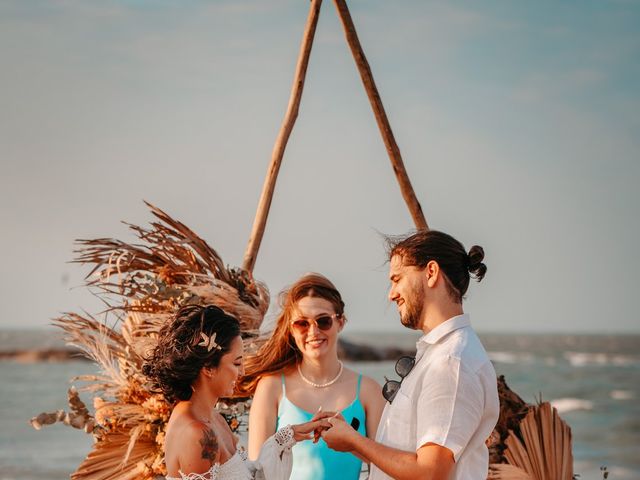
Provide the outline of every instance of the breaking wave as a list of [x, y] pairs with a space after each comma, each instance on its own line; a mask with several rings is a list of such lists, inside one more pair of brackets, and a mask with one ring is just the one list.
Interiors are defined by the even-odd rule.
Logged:
[[558, 398], [560, 399], [551, 400], [551, 404], [557, 409], [560, 414], [573, 411], [582, 410], [593, 410], [593, 402], [587, 400], [575, 398]]

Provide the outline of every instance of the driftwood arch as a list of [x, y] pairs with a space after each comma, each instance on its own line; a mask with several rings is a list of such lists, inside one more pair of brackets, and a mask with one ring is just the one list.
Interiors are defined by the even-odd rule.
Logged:
[[[322, 0], [311, 0], [309, 13], [304, 31], [288, 105], [283, 122], [275, 142], [253, 225], [243, 262], [243, 269], [249, 272], [253, 271], [265, 229], [278, 175], [288, 140], [296, 121], [304, 87], [305, 78], [321, 8]], [[355, 27], [345, 0], [334, 0], [335, 7], [342, 24], [347, 42], [352, 53], [370, 103], [403, 197], [408, 207], [416, 228], [421, 231], [429, 228], [420, 204], [415, 194], [390, 125], [370, 67], [357, 35]]]

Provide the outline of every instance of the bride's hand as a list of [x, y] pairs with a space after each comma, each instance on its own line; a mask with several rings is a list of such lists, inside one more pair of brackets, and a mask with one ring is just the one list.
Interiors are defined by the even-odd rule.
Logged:
[[336, 416], [337, 415], [341, 416], [342, 415], [338, 413], [333, 411], [324, 411], [320, 408], [312, 418], [311, 421], [321, 420], [324, 419]]
[[[338, 415], [341, 417], [340, 413], [327, 410], [322, 410], [321, 406], [311, 420], [312, 421], [316, 420], [320, 420], [332, 418]], [[321, 434], [329, 427], [329, 423], [324, 423], [320, 428], [316, 428], [313, 432], [313, 443], [317, 443], [320, 438]]]
[[327, 429], [331, 426], [326, 417], [318, 420], [313, 420], [300, 424], [292, 425], [294, 436], [294, 438], [297, 442], [313, 438], [312, 432], [318, 431], [319, 432]]
[[[312, 419], [312, 421], [333, 418], [338, 417], [344, 419], [339, 412], [328, 411], [324, 411], [320, 408], [316, 413]], [[315, 429], [313, 433], [313, 443], [317, 443], [321, 437], [321, 433], [328, 428], [329, 424], [325, 422], [324, 426]]]

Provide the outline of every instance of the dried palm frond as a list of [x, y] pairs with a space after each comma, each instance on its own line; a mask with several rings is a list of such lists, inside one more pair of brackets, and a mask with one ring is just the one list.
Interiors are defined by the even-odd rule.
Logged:
[[161, 221], [151, 222], [151, 228], [147, 229], [135, 225], [127, 224], [143, 243], [133, 244], [111, 239], [78, 240], [81, 247], [74, 262], [94, 265], [87, 277], [87, 286], [96, 288], [105, 295], [115, 295], [125, 301], [116, 307], [128, 311], [138, 311], [152, 313], [164, 313], [175, 310], [177, 305], [211, 302], [223, 304], [222, 308], [239, 318], [243, 331], [253, 331], [259, 328], [269, 303], [269, 295], [265, 285], [255, 281], [250, 273], [240, 269], [226, 268], [217, 252], [186, 226], [152, 205], [147, 203], [153, 215]]
[[546, 401], [538, 405], [530, 406], [528, 413], [520, 422], [517, 429], [511, 431], [505, 442], [506, 448], [504, 455], [507, 464], [515, 468], [511, 468], [504, 465], [491, 465], [489, 478], [493, 480], [515, 480], [519, 479], [542, 480], [552, 479], [563, 480], [571, 480], [573, 476], [573, 461], [571, 445], [571, 429], [559, 416], [557, 410]]
[[[269, 295], [265, 285], [255, 281], [249, 272], [225, 267], [218, 253], [189, 228], [152, 205], [147, 204], [156, 218], [150, 228], [128, 225], [140, 241], [136, 245], [109, 238], [77, 241], [81, 247], [74, 262], [93, 265], [85, 283], [108, 305], [102, 319], [86, 314], [67, 313], [53, 322], [63, 330], [67, 342], [75, 346], [98, 365], [100, 373], [74, 378], [87, 383], [81, 390], [93, 394], [94, 415], [90, 414], [74, 388], [69, 391], [69, 413], [63, 410], [41, 414], [31, 420], [35, 429], [58, 421], [93, 434], [96, 441], [93, 449], [71, 477], [75, 480], [149, 480], [166, 474], [163, 456], [164, 434], [172, 407], [161, 394], [155, 393], [141, 370], [144, 360], [156, 345], [158, 331], [181, 306], [189, 304], [215, 304], [240, 320], [243, 334], [252, 334], [258, 330], [268, 307]], [[236, 401], [220, 402], [219, 408], [234, 428], [238, 428], [238, 419], [244, 412], [246, 404]]]

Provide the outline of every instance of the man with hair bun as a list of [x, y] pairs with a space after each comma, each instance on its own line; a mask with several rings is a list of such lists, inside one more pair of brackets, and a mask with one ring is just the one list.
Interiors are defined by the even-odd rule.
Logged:
[[449, 235], [438, 231], [421, 231], [400, 241], [389, 241], [390, 283], [389, 300], [396, 302], [402, 325], [425, 333], [417, 343], [416, 357], [402, 357], [395, 366], [401, 381], [387, 381], [382, 392], [388, 402], [382, 416], [375, 441], [360, 435], [339, 416], [328, 420], [333, 425], [321, 435], [332, 449], [352, 452], [371, 463], [369, 480], [398, 479], [427, 479], [486, 480], [488, 472], [488, 450], [485, 442], [495, 427], [499, 414], [499, 404], [495, 371], [478, 337], [470, 325], [469, 316], [463, 312], [462, 302], [472, 276], [480, 281], [486, 273], [483, 248], [474, 245], [468, 253], [460, 242]]

